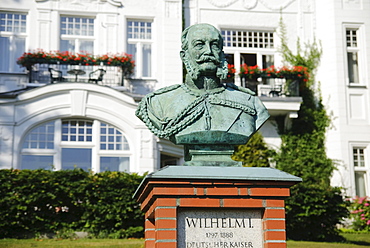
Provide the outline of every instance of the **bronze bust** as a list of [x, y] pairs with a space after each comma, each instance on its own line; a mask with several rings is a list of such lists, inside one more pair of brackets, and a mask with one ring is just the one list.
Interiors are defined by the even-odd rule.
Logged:
[[221, 80], [226, 79], [228, 71], [223, 49], [223, 41], [220, 32], [210, 24], [196, 24], [185, 29], [182, 34], [182, 49], [180, 55], [187, 71], [184, 84], [165, 87], [145, 96], [139, 104], [136, 114], [154, 134], [161, 138], [167, 138], [176, 144], [184, 145], [186, 165], [217, 165], [234, 166], [239, 164], [229, 158], [233, 151], [233, 146], [239, 144], [245, 144], [249, 139], [263, 124], [269, 117], [267, 110], [258, 97], [254, 96], [254, 92], [248, 89], [231, 84], [223, 84]]

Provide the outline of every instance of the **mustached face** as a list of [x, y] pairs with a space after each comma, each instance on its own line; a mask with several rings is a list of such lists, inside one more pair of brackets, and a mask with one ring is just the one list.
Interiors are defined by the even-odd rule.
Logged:
[[187, 51], [183, 51], [182, 57], [187, 68], [190, 66], [188, 73], [192, 71], [197, 74], [208, 75], [215, 75], [216, 71], [220, 67], [222, 51], [220, 38], [218, 32], [211, 27], [205, 26], [193, 30], [189, 30], [188, 37], [188, 47]]

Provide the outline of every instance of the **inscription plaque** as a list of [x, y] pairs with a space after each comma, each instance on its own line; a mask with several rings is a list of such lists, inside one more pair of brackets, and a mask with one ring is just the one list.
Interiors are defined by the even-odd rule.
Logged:
[[262, 227], [262, 215], [261, 210], [255, 209], [248, 210], [228, 209], [179, 209], [177, 223], [177, 230], [178, 236], [177, 238], [178, 248], [263, 248]]

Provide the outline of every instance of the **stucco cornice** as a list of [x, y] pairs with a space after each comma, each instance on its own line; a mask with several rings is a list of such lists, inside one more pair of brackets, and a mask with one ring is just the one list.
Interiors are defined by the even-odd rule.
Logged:
[[58, 83], [56, 84], [52, 84], [36, 88], [28, 91], [21, 94], [17, 97], [17, 103], [23, 103], [24, 101], [37, 100], [42, 98], [60, 94], [64, 92], [69, 92], [75, 90], [80, 90], [89, 92], [108, 96], [120, 102], [123, 102], [131, 107], [136, 108], [137, 104], [132, 97], [106, 86], [102, 86], [94, 84], [80, 83]]

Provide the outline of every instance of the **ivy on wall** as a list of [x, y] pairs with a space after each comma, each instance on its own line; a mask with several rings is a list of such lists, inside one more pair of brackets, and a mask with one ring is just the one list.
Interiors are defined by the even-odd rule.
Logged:
[[279, 128], [282, 141], [281, 147], [275, 158], [276, 162], [276, 168], [302, 178], [303, 182], [291, 188], [291, 195], [286, 202], [286, 211], [287, 235], [289, 239], [300, 240], [315, 240], [319, 241], [340, 240], [341, 238], [336, 227], [344, 217], [348, 216], [347, 204], [344, 200], [339, 187], [330, 187], [330, 179], [335, 168], [334, 162], [326, 156], [325, 139], [326, 132], [330, 123], [330, 119], [322, 103], [320, 95], [315, 91], [314, 78], [315, 70], [319, 64], [322, 53], [321, 45], [315, 40], [309, 44], [306, 43], [303, 50], [299, 40], [297, 42], [297, 50], [295, 54], [290, 50], [287, 44], [287, 37], [284, 23], [281, 18], [280, 25], [280, 32], [281, 44], [280, 51], [285, 62], [295, 66], [302, 66], [308, 69], [311, 78], [306, 82], [301, 80], [299, 90], [303, 101], [300, 108], [297, 119], [293, 119], [291, 129], [286, 130], [281, 124]]
[[281, 43], [280, 51], [286, 64], [295, 68], [306, 68], [307, 80], [299, 80], [299, 94], [303, 99], [297, 118], [292, 120], [291, 128], [287, 130], [284, 124], [284, 116], [276, 117], [278, 131], [282, 140], [281, 147], [276, 153], [268, 148], [259, 133], [253, 136], [247, 144], [236, 147], [233, 160], [243, 161], [243, 166], [261, 167], [270, 166], [269, 160], [274, 160], [276, 168], [302, 178], [303, 182], [291, 187], [291, 195], [286, 201], [286, 217], [287, 239], [299, 240], [329, 241], [342, 239], [336, 226], [348, 215], [348, 202], [344, 200], [340, 188], [330, 186], [330, 179], [335, 168], [334, 162], [326, 156], [325, 141], [325, 135], [330, 123], [330, 119], [322, 102], [319, 94], [315, 87], [315, 71], [320, 62], [322, 51], [319, 43], [315, 40], [311, 43], [305, 44], [303, 49], [298, 39], [296, 54], [288, 47], [285, 26], [282, 19], [279, 24]]

